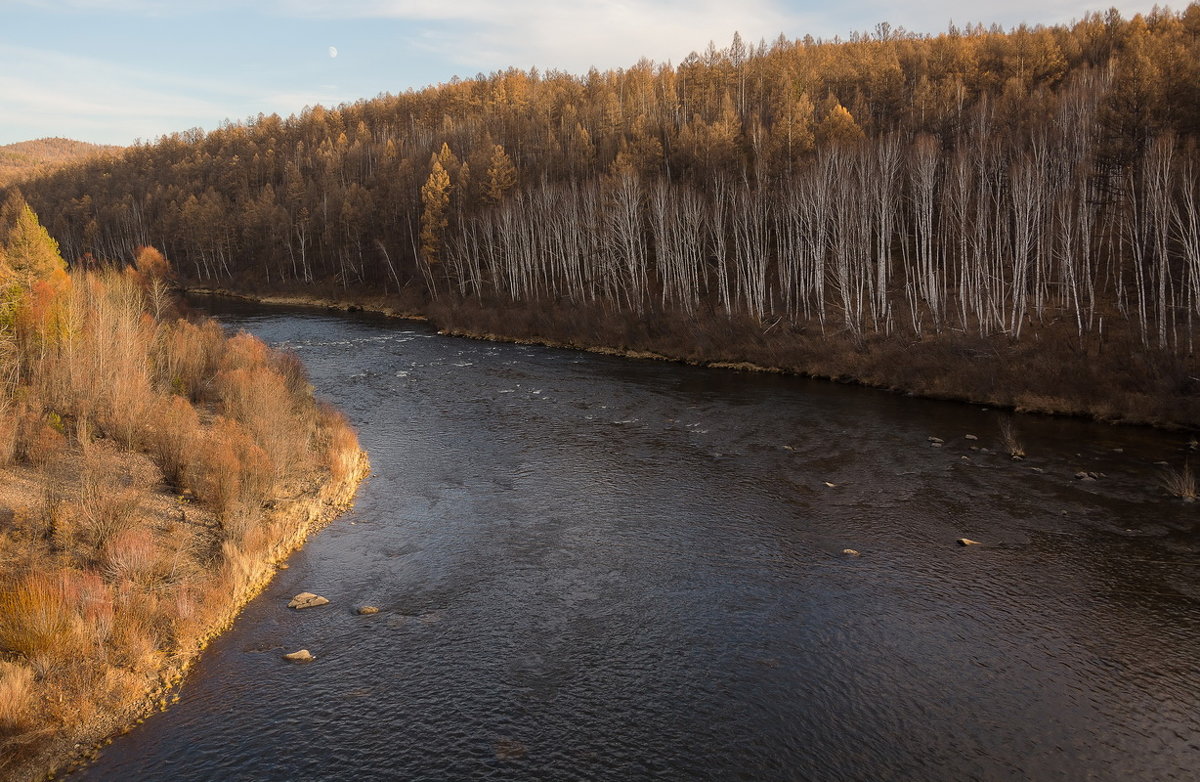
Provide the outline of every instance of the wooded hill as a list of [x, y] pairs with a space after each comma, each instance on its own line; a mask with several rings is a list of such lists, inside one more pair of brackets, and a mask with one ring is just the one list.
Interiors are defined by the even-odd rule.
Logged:
[[[128, 149], [120, 160], [80, 164], [21, 186], [69, 257], [129, 258], [140, 244], [161, 246], [191, 280], [239, 286], [353, 288], [395, 294], [454, 313], [506, 310], [602, 314], [615, 323], [736, 324], [747, 333], [827, 335], [860, 350], [877, 338], [925, 341], [946, 334], [1021, 342], [1063, 332], [1075, 351], [1146, 351], [1183, 360], [1192, 353], [1195, 315], [1200, 314], [1200, 3], [1125, 20], [1116, 11], [1088, 16], [1068, 27], [960, 28], [929, 37], [881, 26], [847, 41], [789, 40], [708, 49], [673, 66], [641, 61], [629, 69], [583, 74], [511, 70], [329, 109], [174, 135]], [[1175, 362], [1162, 380], [1178, 394], [1200, 374]]]
[[61, 138], [44, 138], [35, 140], [19, 142], [0, 146], [0, 186], [43, 174], [67, 163], [120, 152], [121, 146], [101, 145]]

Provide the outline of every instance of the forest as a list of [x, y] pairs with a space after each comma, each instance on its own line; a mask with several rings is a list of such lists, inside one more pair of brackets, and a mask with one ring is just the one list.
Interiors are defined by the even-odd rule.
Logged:
[[[644, 60], [624, 69], [583, 74], [509, 70], [284, 118], [275, 115], [175, 134], [129, 148], [120, 156], [75, 164], [20, 186], [67, 256], [78, 264], [131, 259], [140, 245], [160, 246], [191, 284], [261, 291], [305, 289], [329, 295], [375, 294], [392, 297], [454, 329], [652, 350], [683, 358], [742, 360], [927, 393], [1107, 417], [1187, 424], [1200, 423], [1194, 345], [1200, 294], [1200, 3], [1179, 12], [1163, 10], [1126, 19], [1113, 9], [1064, 26], [966, 27], [926, 36], [882, 24], [846, 40], [791, 39], [712, 46], [673, 65]], [[913, 366], [966, 365], [979, 356], [993, 357], [958, 381], [912, 377]], [[1115, 388], [1106, 396], [1093, 388], [1099, 379]]]
[[65, 164], [120, 152], [122, 147], [94, 144], [61, 138], [43, 138], [0, 146], [0, 186], [45, 174]]

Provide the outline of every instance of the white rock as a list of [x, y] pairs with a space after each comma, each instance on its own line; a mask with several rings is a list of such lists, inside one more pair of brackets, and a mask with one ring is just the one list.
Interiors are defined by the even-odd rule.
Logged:
[[281, 657], [286, 660], [300, 662], [310, 661], [316, 659], [307, 649], [302, 649], [295, 652], [285, 654]]
[[299, 610], [328, 604], [329, 600], [324, 597], [308, 592], [302, 592], [294, 597], [289, 603], [287, 607]]

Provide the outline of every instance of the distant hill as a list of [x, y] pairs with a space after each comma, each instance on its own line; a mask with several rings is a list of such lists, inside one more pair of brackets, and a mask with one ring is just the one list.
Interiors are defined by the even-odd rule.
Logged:
[[0, 187], [47, 172], [70, 162], [118, 152], [122, 150], [121, 146], [101, 145], [62, 138], [43, 138], [0, 146]]

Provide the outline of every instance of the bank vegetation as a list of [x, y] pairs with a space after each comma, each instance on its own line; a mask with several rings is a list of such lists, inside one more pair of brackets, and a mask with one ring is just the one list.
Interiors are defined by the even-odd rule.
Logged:
[[184, 316], [171, 292], [171, 266], [157, 249], [140, 247], [132, 264], [77, 268], [68, 273], [55, 244], [27, 204], [12, 198], [0, 216], [0, 778], [37, 778], [165, 702], [172, 686], [208, 640], [226, 626], [312, 528], [348, 505], [367, 464], [352, 430], [338, 412], [316, 401], [300, 361], [244, 333], [229, 337], [215, 321]]

